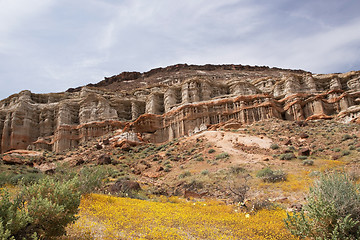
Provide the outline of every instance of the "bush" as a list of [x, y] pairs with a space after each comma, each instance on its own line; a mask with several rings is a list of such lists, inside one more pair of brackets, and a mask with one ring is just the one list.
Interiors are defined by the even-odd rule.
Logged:
[[99, 191], [103, 186], [104, 182], [103, 181], [106, 177], [111, 176], [116, 173], [113, 169], [107, 166], [102, 166], [86, 167], [82, 168], [80, 172], [78, 173], [66, 166], [58, 166], [54, 178], [58, 181], [70, 180], [76, 177], [78, 181], [78, 190], [83, 194], [87, 194], [87, 193]]
[[230, 157], [230, 155], [228, 153], [224, 152], [216, 156], [216, 160], [225, 159]]
[[188, 171], [186, 171], [182, 173], [179, 175], [180, 180], [181, 179], [192, 175], [191, 174], [189, 171]]
[[314, 161], [312, 160], [305, 160], [301, 163], [305, 166], [312, 166], [314, 163]]
[[275, 182], [286, 181], [287, 177], [287, 174], [281, 170], [279, 170], [273, 171], [273, 170], [269, 168], [265, 168], [261, 170], [256, 174], [257, 177], [262, 179], [265, 182], [270, 182], [274, 183]]
[[208, 175], [209, 173], [209, 171], [208, 170], [205, 170], [201, 171], [201, 174], [204, 175]]
[[336, 152], [340, 152], [342, 150], [340, 148], [336, 148], [332, 151]]
[[215, 150], [213, 149], [209, 149], [208, 152], [210, 154], [215, 152]]
[[236, 175], [242, 173], [246, 172], [246, 169], [240, 166], [230, 166], [229, 169], [229, 173], [232, 174]]
[[204, 158], [200, 156], [196, 158], [195, 157], [195, 161], [204, 161]]
[[274, 150], [279, 149], [279, 148], [278, 144], [277, 144], [274, 143], [270, 145], [270, 148]]
[[351, 154], [352, 153], [348, 150], [344, 150], [343, 152], [342, 150], [342, 156], [346, 156]]
[[310, 190], [308, 198], [308, 202], [300, 212], [292, 215], [288, 215], [285, 221], [286, 226], [292, 234], [302, 238], [308, 237], [315, 239], [360, 239], [360, 195], [358, 186], [353, 183], [346, 174], [332, 173], [334, 174], [322, 175], [319, 181], [315, 182], [314, 186]]
[[9, 180], [10, 183], [14, 185], [15, 185], [21, 182], [21, 183], [26, 185], [33, 184], [37, 182], [42, 178], [45, 176], [41, 173], [27, 173], [25, 174], [19, 174], [12, 176]]
[[347, 140], [352, 139], [352, 136], [348, 135], [350, 134], [345, 134], [344, 136], [343, 134], [342, 141], [346, 141]]
[[257, 172], [256, 177], [261, 178], [265, 176], [269, 175], [273, 173], [273, 170], [268, 167], [267, 167], [265, 168], [264, 168], [261, 170]]
[[77, 218], [76, 216], [80, 202], [80, 193], [78, 189], [79, 184], [76, 178], [64, 182], [60, 182], [50, 178], [45, 178], [30, 186], [23, 187], [17, 195], [11, 195], [3, 189], [0, 193], [0, 239], [8, 239], [10, 235], [16, 239], [26, 239], [39, 237], [43, 239], [49, 239], [56, 236], [62, 236], [65, 232], [65, 227], [70, 223], [74, 222]]
[[293, 153], [284, 153], [286, 154], [281, 154], [279, 157], [280, 160], [290, 160], [296, 157], [295, 156]]

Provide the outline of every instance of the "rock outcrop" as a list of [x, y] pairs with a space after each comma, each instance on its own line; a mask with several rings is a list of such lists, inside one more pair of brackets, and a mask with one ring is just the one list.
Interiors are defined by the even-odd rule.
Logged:
[[306, 120], [335, 118], [343, 122], [360, 121], [360, 71], [341, 74], [332, 74], [320, 75], [298, 70], [287, 70], [275, 68], [234, 65], [210, 65], [198, 66], [182, 64], [153, 70], [146, 73], [124, 73], [87, 86], [69, 90], [63, 93], [35, 94], [28, 91], [23, 91], [0, 101], [0, 144], [1, 152], [17, 149], [45, 149], [55, 151], [61, 151], [75, 147], [88, 140], [122, 128], [124, 139], [132, 141], [164, 142], [181, 136], [193, 134], [206, 129], [211, 125], [226, 122], [233, 119], [242, 124], [246, 124], [265, 119], [272, 118], [301, 121]]

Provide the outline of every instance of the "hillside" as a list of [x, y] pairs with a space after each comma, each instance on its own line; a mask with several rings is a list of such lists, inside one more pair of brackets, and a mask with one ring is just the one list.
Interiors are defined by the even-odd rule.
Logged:
[[[145, 73], [124, 73], [87, 86], [71, 89], [64, 93], [36, 94], [26, 90], [0, 101], [0, 135], [1, 139], [0, 186], [16, 191], [17, 185], [34, 183], [47, 176], [57, 179], [66, 179], [89, 172], [93, 173], [99, 170], [102, 180], [101, 185], [91, 190], [97, 193], [83, 196], [80, 207], [80, 220], [68, 227], [69, 239], [112, 239], [116, 236], [120, 239], [166, 239], [171, 236], [175, 239], [215, 239], [220, 234], [225, 238], [236, 239], [243, 234], [256, 239], [291, 239], [282, 222], [288, 211], [296, 211], [306, 204], [309, 188], [321, 174], [331, 172], [346, 172], [352, 180], [360, 182], [360, 71], [338, 74], [315, 75], [305, 71], [235, 65], [208, 65], [202, 66], [176, 65], [149, 71]], [[84, 186], [92, 186], [94, 177], [90, 174], [83, 181]], [[252, 230], [236, 229], [236, 225], [246, 226], [247, 222], [251, 222]], [[145, 228], [138, 222], [139, 216], [152, 226]], [[163, 212], [169, 208], [177, 216], [176, 220]], [[126, 212], [128, 221], [118, 220], [125, 218], [120, 212]], [[156, 222], [151, 220], [153, 215], [163, 220]], [[264, 218], [268, 219], [264, 227], [259, 223]], [[208, 226], [212, 221], [217, 226], [210, 230]], [[213, 215], [218, 210], [224, 211], [223, 215]], [[192, 212], [191, 216], [185, 215], [183, 211]], [[129, 197], [147, 201], [128, 200]], [[142, 215], [143, 210], [151, 215]], [[196, 222], [198, 227], [189, 226]], [[130, 226], [136, 226], [136, 232]], [[201, 214], [208, 217], [199, 218]], [[110, 194], [117, 197], [104, 196]]]
[[206, 65], [202, 66], [184, 65], [176, 65], [165, 68], [155, 69], [145, 73], [123, 73], [95, 84], [61, 93], [43, 94], [34, 94], [29, 91], [23, 91], [0, 101], [0, 144], [1, 152], [18, 149], [45, 150], [60, 152], [77, 146], [91, 139], [102, 136], [117, 129], [123, 129], [123, 139], [139, 142], [163, 143], [182, 136], [190, 136], [211, 126], [231, 120], [246, 124], [273, 118], [292, 121], [318, 119], [335, 119], [342, 122], [357, 122], [359, 117], [360, 89], [360, 72], [320, 75], [298, 70], [286, 70], [275, 68], [234, 65]]

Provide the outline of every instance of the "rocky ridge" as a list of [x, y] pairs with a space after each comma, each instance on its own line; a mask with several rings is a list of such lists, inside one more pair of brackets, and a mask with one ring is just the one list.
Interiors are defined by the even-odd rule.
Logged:
[[99, 83], [73, 89], [61, 93], [39, 94], [23, 91], [0, 101], [0, 144], [1, 152], [17, 149], [27, 149], [61, 151], [75, 147], [93, 138], [121, 129], [119, 138], [126, 139], [134, 142], [141, 141], [158, 143], [168, 141], [181, 136], [190, 135], [209, 128], [213, 125], [230, 121], [234, 121], [241, 125], [272, 118], [291, 120], [335, 119], [344, 122], [359, 122], [360, 112], [360, 71], [335, 74], [315, 74], [299, 70], [291, 70], [263, 67], [254, 67], [238, 65], [209, 65], [199, 66], [182, 64], [152, 70], [146, 73], [125, 73], [105, 79]]

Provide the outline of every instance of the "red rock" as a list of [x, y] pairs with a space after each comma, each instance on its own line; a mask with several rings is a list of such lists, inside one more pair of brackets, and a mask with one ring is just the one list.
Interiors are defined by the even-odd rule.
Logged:
[[[0, 146], [2, 153], [12, 149], [44, 149], [58, 152], [73, 148], [86, 141], [106, 135], [120, 129], [137, 136], [137, 140], [145, 142], [161, 143], [183, 136], [192, 135], [209, 128], [224, 127], [236, 128], [240, 126], [267, 119], [279, 119], [299, 121], [336, 118], [345, 122], [358, 121], [359, 103], [358, 96], [351, 93], [357, 90], [360, 72], [353, 71], [348, 73], [320, 75], [298, 70], [290, 70], [266, 67], [234, 65], [206, 65], [202, 66], [180, 64], [163, 68], [157, 68], [145, 73], [127, 72], [105, 79], [97, 84], [90, 84], [86, 87], [74, 88], [65, 93], [37, 94], [26, 91], [14, 94], [0, 102], [1, 137]], [[327, 109], [332, 109], [334, 115], [328, 116]], [[129, 142], [136, 139], [128, 137]], [[318, 82], [322, 83], [320, 88]]]
[[305, 133], [302, 133], [298, 136], [303, 139], [310, 137], [309, 136], [309, 135]]
[[310, 155], [311, 152], [309, 148], [303, 148], [299, 150], [298, 153], [299, 156], [310, 156]]

